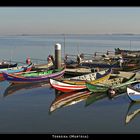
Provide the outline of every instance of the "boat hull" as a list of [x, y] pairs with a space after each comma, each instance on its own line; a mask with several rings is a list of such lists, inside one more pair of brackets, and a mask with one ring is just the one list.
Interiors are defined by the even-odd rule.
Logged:
[[[87, 88], [85, 82], [85, 78], [84, 80], [78, 79], [79, 77], [74, 77], [76, 78], [72, 78], [68, 80], [65, 80], [65, 79], [61, 81], [53, 80], [55, 79], [50, 79], [50, 82], [51, 86], [58, 90], [62, 91], [63, 92], [70, 92], [78, 90], [85, 89]], [[101, 82], [106, 80], [110, 77], [111, 73], [111, 69], [109, 69], [109, 70], [105, 72], [104, 70], [104, 74], [94, 73], [90, 74], [93, 76], [94, 75], [93, 79], [95, 80], [91, 81], [92, 83], [96, 83]], [[83, 78], [88, 75], [85, 75], [81, 77], [80, 78]]]
[[49, 74], [41, 76], [33, 76], [35, 77], [32, 76], [26, 77], [18, 75], [11, 74], [3, 73], [4, 78], [11, 83], [18, 84], [34, 83], [40, 82], [44, 82], [44, 81], [48, 82], [50, 78], [59, 78], [63, 76], [65, 71], [65, 67], [64, 69], [61, 69], [61, 71], [53, 72], [53, 70], [51, 74]]
[[136, 89], [135, 87], [129, 86], [127, 88], [127, 94], [131, 101], [138, 101], [136, 102], [140, 101], [140, 88]]
[[70, 92], [78, 90], [86, 89], [86, 85], [75, 85], [62, 82], [54, 80], [55, 79], [50, 79], [50, 85], [54, 88], [62, 92]]
[[[135, 79], [135, 75], [137, 74], [133, 74], [127, 81], [124, 82], [123, 83], [121, 78], [117, 78], [111, 79], [107, 81], [105, 82], [107, 83], [97, 84], [93, 84], [89, 82], [86, 82], [86, 85], [89, 90], [93, 92], [103, 92], [107, 93], [108, 92], [110, 87], [114, 87], [112, 88], [118, 93], [126, 92], [127, 86], [130, 84], [135, 83], [138, 81], [136, 80]], [[112, 82], [109, 83], [109, 81], [111, 81], [112, 79]]]

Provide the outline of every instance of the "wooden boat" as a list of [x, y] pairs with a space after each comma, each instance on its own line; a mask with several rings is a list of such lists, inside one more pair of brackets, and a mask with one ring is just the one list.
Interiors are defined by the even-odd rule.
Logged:
[[[130, 71], [138, 69], [140, 69], [140, 56], [138, 57], [128, 57], [124, 56], [126, 57], [121, 58], [121, 56], [117, 56], [116, 58], [114, 57], [115, 58], [111, 58], [108, 60], [99, 61], [88, 63], [81, 63], [81, 65], [86, 67], [93, 68], [101, 68], [99, 69], [104, 68], [112, 68], [112, 70], [121, 71], [119, 70], [126, 71]], [[123, 63], [122, 64], [119, 62], [123, 61]]]
[[8, 68], [17, 67], [17, 63], [13, 64], [6, 62], [0, 62], [0, 69], [3, 68]]
[[32, 63], [26, 66], [19, 66], [11, 68], [8, 68], [0, 69], [0, 80], [4, 80], [3, 73], [4, 72], [9, 73], [7, 74], [18, 73], [20, 74], [22, 72], [27, 72], [31, 70], [32, 68], [33, 63], [32, 65]]
[[140, 57], [138, 58], [129, 58], [123, 63], [122, 68], [123, 71], [131, 71], [135, 70], [140, 69]]
[[125, 124], [127, 124], [131, 122], [134, 118], [140, 114], [140, 103], [138, 102], [131, 102], [128, 108], [125, 118]]
[[140, 101], [140, 82], [138, 82], [133, 84], [132, 84], [127, 87], [127, 94], [131, 101]]
[[140, 50], [126, 50], [118, 48], [115, 48], [115, 54], [118, 55], [116, 54], [121, 54], [134, 53], [140, 53]]
[[16, 83], [20, 84], [27, 83], [33, 83], [40, 82], [49, 81], [50, 78], [58, 78], [62, 77], [65, 71], [65, 68], [60, 68], [62, 69], [57, 69], [45, 71], [41, 71], [37, 72], [37, 71], [34, 72], [24, 73], [20, 75], [18, 74], [19, 75], [14, 74], [10, 74], [3, 72], [3, 77], [4, 75], [5, 80], [9, 81], [11, 83]]
[[67, 93], [62, 94], [62, 93], [57, 96], [56, 97], [54, 101], [52, 103], [50, 107], [50, 113], [56, 110], [56, 109], [72, 105], [80, 102], [84, 100], [86, 100], [86, 98], [92, 93], [86, 90], [82, 90], [84, 91], [76, 92], [78, 91]]
[[82, 61], [81, 66], [84, 66], [92, 68], [98, 68], [96, 67], [101, 68], [120, 68], [120, 66], [118, 62], [117, 61], [110, 63], [111, 62], [99, 61], [101, 62], [97, 61], [95, 62], [83, 62]]
[[34, 64], [32, 68], [33, 71], [44, 70], [42, 69], [46, 70], [44, 69], [49, 69], [53, 68], [53, 62], [52, 61], [46, 64]]
[[8, 97], [6, 96], [13, 95], [15, 93], [16, 93], [21, 90], [33, 89], [34, 88], [45, 87], [49, 86], [49, 84], [45, 82], [40, 82], [42, 83], [37, 83], [23, 84], [11, 84], [8, 86], [4, 92], [3, 97]]
[[79, 76], [84, 74], [88, 74], [92, 72], [91, 68], [85, 67], [77, 67], [75, 68], [66, 68], [65, 75]]
[[[111, 72], [110, 68], [108, 71], [104, 71], [104, 74], [101, 74], [100, 72], [98, 73], [99, 72], [88, 74], [89, 75], [80, 76], [78, 77], [82, 79], [76, 79], [76, 76], [74, 79], [59, 81], [55, 79], [50, 79], [50, 85], [54, 88], [63, 92], [70, 92], [78, 90], [85, 89], [87, 88], [85, 84], [85, 81], [89, 79], [90, 80], [92, 80], [91, 83], [96, 83], [107, 80], [109, 77], [111, 73]], [[103, 73], [103, 71], [101, 72]]]
[[63, 82], [71, 84], [80, 85], [85, 84], [85, 81], [91, 81], [91, 83], [96, 83], [104, 81], [108, 79], [109, 79], [110, 76], [112, 71], [111, 69], [105, 69], [107, 70], [98, 71], [100, 72], [95, 72], [79, 76], [68, 78], [63, 79]]
[[[127, 87], [129, 84], [137, 82], [137, 80], [135, 80], [136, 73], [135, 75], [135, 73], [130, 77], [129, 78], [119, 77], [110, 79], [105, 82], [100, 83], [96, 84], [93, 84], [87, 81], [86, 84], [87, 88], [91, 91], [96, 93], [97, 92], [102, 92], [104, 93], [111, 92], [111, 90], [118, 93], [123, 92], [125, 92]], [[109, 88], [111, 87], [112, 89]]]

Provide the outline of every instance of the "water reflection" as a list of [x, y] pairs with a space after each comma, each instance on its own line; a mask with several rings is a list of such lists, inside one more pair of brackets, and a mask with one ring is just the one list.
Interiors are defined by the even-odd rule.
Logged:
[[7, 87], [3, 95], [3, 97], [7, 97], [5, 96], [11, 95], [17, 92], [18, 91], [23, 90], [36, 88], [40, 87], [44, 87], [45, 86], [49, 87], [49, 84], [46, 82], [39, 82], [41, 83], [36, 83], [22, 84], [10, 84], [9, 87]]
[[52, 103], [49, 110], [50, 113], [55, 111], [56, 109], [72, 105], [87, 99], [87, 98], [91, 93], [90, 91], [86, 90], [72, 92], [66, 93], [61, 92], [56, 90], [55, 94], [56, 96], [56, 97]]
[[94, 93], [89, 96], [88, 97], [86, 100], [86, 102], [85, 106], [88, 106], [99, 100], [104, 98], [108, 96], [107, 95], [106, 93]]
[[131, 102], [128, 108], [125, 119], [125, 124], [127, 124], [131, 122], [137, 115], [138, 117], [138, 115], [140, 112], [140, 102]]

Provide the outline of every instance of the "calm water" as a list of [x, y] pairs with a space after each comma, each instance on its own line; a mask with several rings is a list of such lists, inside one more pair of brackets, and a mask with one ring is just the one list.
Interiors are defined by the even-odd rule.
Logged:
[[[71, 105], [64, 105], [58, 108], [50, 114], [50, 109], [55, 100], [61, 97], [57, 95], [55, 90], [53, 89], [46, 83], [42, 85], [31, 85], [20, 87], [11, 87], [7, 81], [4, 81], [0, 83], [0, 133], [58, 133], [99, 133], [140, 133], [140, 124], [139, 126], [140, 116], [138, 113], [140, 108], [140, 104], [131, 104], [129, 99], [125, 93], [111, 100], [106, 97], [93, 102], [92, 99], [95, 96], [88, 95], [88, 93], [85, 94], [85, 98], [82, 99], [78, 96], [75, 97], [75, 102]], [[43, 35], [41, 36], [0, 36], [0, 59], [9, 59], [17, 61], [24, 61], [29, 56], [33, 58], [47, 59], [48, 54], [54, 54], [54, 47], [55, 43], [62, 43], [62, 55], [64, 55], [64, 36], [60, 35]], [[87, 53], [91, 53], [99, 50], [104, 52], [108, 50], [114, 51], [114, 49], [119, 47], [123, 49], [139, 49], [140, 45], [140, 35], [65, 35], [65, 53], [71, 54], [75, 54], [84, 52]], [[65, 104], [67, 101], [64, 96]], [[129, 44], [131, 39], [131, 45]], [[90, 101], [90, 104], [87, 103]]]

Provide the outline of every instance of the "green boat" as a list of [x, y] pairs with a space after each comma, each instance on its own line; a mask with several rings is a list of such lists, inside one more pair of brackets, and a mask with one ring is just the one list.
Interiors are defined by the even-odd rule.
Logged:
[[103, 83], [97, 84], [91, 84], [91, 83], [87, 81], [86, 84], [87, 88], [91, 91], [96, 93], [100, 92], [102, 93], [105, 92], [103, 93], [113, 92], [110, 90], [113, 90], [118, 93], [126, 92], [127, 85], [129, 85], [129, 84], [137, 82], [138, 80], [135, 79], [135, 74], [136, 76], [135, 72], [133, 75], [128, 78], [123, 77], [119, 77], [110, 79]]

